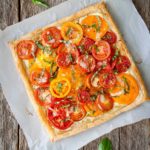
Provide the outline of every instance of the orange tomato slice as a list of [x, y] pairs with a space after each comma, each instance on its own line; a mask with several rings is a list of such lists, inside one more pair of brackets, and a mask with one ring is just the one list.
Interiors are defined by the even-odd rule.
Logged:
[[131, 103], [135, 100], [139, 93], [139, 88], [138, 84], [136, 80], [131, 74], [123, 73], [119, 75], [118, 78], [117, 82], [114, 88], [110, 90], [110, 92], [113, 97], [114, 101], [120, 104], [127, 104], [127, 105]]
[[83, 36], [83, 31], [80, 25], [73, 22], [68, 22], [64, 23], [61, 29], [61, 34], [64, 39], [65, 40], [69, 41], [69, 40], [74, 44], [79, 44], [79, 43], [81, 40]]
[[81, 22], [81, 24], [83, 28], [84, 35], [96, 41], [98, 39], [99, 39], [105, 35], [105, 34], [108, 30], [108, 25], [106, 21], [101, 17], [96, 15], [92, 15], [85, 17]]
[[88, 116], [93, 117], [99, 116], [99, 115], [103, 113], [101, 109], [100, 111], [100, 109], [96, 103], [97, 102], [92, 101], [94, 102], [90, 101], [92, 102], [85, 103], [84, 106], [84, 107], [86, 111]]
[[66, 78], [57, 78], [53, 80], [52, 80], [50, 84], [50, 91], [52, 95], [53, 96], [57, 98], [62, 98], [66, 96], [67, 96], [71, 89], [71, 85], [69, 80]]

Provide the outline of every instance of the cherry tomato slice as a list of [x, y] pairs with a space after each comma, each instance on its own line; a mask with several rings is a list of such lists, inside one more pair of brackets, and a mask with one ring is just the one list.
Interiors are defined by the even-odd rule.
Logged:
[[103, 96], [103, 94], [99, 94], [97, 97], [96, 103], [97, 103], [100, 108], [104, 111], [108, 111], [112, 109], [114, 105], [114, 101], [112, 97], [108, 94], [104, 94]]
[[86, 55], [81, 55], [78, 60], [78, 64], [79, 66], [83, 71], [88, 73], [93, 71], [95, 68], [95, 64], [96, 66], [95, 62], [96, 63], [94, 58], [90, 55], [84, 54]]
[[99, 82], [101, 87], [106, 88], [110, 88], [114, 87], [114, 86], [116, 82], [116, 76], [111, 72], [107, 70], [104, 70], [104, 71], [100, 73], [99, 78]]
[[35, 99], [40, 106], [43, 106], [51, 104], [53, 99], [48, 88], [46, 87], [44, 88], [37, 88], [34, 92]]
[[61, 38], [61, 33], [59, 29], [55, 27], [51, 27], [47, 28], [47, 29], [43, 31], [42, 36], [42, 44], [45, 45], [49, 45], [53, 48], [56, 48], [60, 45], [62, 37]]
[[72, 64], [75, 64], [77, 61], [78, 55], [79, 57], [79, 52], [77, 48], [74, 44], [69, 44], [65, 45], [67, 44], [62, 44], [58, 47], [57, 52], [57, 54], [60, 54], [66, 52], [64, 53], [68, 53], [69, 57], [70, 60]]
[[110, 44], [112, 44], [116, 43], [117, 39], [117, 37], [115, 33], [111, 31], [107, 31], [105, 35], [104, 35], [102, 39], [106, 41]]
[[73, 107], [74, 111], [71, 113], [71, 117], [73, 121], [80, 121], [81, 120], [85, 117], [86, 113], [85, 109], [84, 108], [81, 104], [77, 104], [73, 105]]
[[43, 86], [47, 86], [49, 83], [50, 75], [47, 70], [39, 68], [34, 70], [30, 73], [30, 80], [33, 85], [36, 85], [42, 87]]
[[56, 62], [58, 66], [59, 67], [64, 68], [68, 67], [71, 63], [71, 58], [70, 60], [69, 56], [70, 58], [69, 53], [64, 52], [59, 54], [58, 55], [56, 59]]
[[19, 57], [19, 58], [24, 59], [29, 59], [33, 58], [36, 52], [37, 48], [37, 47], [34, 42], [35, 41], [29, 40], [23, 40], [19, 42], [17, 46], [17, 53]]
[[51, 107], [48, 108], [47, 113], [48, 118], [51, 124], [55, 127], [61, 130], [64, 130], [70, 127], [73, 123], [73, 121], [70, 116], [69, 110], [71, 106], [72, 105], [70, 100], [68, 99], [60, 99], [62, 100], [58, 99], [60, 100], [52, 104]]
[[86, 103], [90, 101], [90, 96], [89, 92], [85, 89], [79, 89], [77, 94], [79, 94], [77, 96], [78, 100], [82, 103]]
[[92, 102], [89, 102], [85, 104], [84, 103], [84, 107], [86, 111], [88, 116], [93, 117], [99, 116], [99, 115], [103, 113], [96, 103], [95, 101], [90, 101]]
[[90, 89], [94, 88], [95, 89], [99, 89], [100, 87], [99, 80], [99, 76], [98, 72], [94, 72], [96, 73], [92, 73], [87, 76], [86, 82], [86, 86]]
[[85, 54], [85, 52], [91, 53], [91, 49], [95, 42], [95, 41], [89, 38], [85, 37], [83, 37], [79, 44], [78, 48], [80, 53], [81, 54]]
[[72, 22], [67, 22], [65, 23], [64, 23], [61, 29], [61, 34], [64, 40], [70, 41], [74, 44], [79, 44], [79, 43], [81, 40], [83, 36], [83, 31], [80, 25], [76, 23]]
[[68, 128], [73, 124], [73, 120], [69, 118], [66, 117], [65, 115], [66, 115], [65, 111], [62, 110], [61, 113], [62, 114], [64, 113], [64, 117], [63, 115], [59, 115], [54, 116], [53, 111], [50, 109], [48, 109], [48, 118], [52, 125], [57, 128], [61, 130], [64, 130]]
[[116, 63], [116, 68], [119, 74], [120, 73], [128, 71], [127, 70], [131, 65], [130, 60], [125, 56], [119, 56]]
[[94, 58], [100, 61], [104, 60], [108, 58], [110, 56], [111, 52], [110, 46], [108, 42], [101, 40], [102, 41], [98, 41], [96, 44], [96, 45], [93, 46], [92, 50], [92, 54]]

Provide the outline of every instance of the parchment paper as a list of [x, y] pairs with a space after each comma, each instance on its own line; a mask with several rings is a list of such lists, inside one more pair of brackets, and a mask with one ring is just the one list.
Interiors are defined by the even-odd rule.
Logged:
[[[0, 81], [6, 98], [15, 117], [23, 130], [29, 146], [30, 150], [72, 150], [77, 149], [83, 146], [89, 142], [114, 129], [128, 124], [134, 123], [141, 120], [146, 118], [150, 118], [150, 102], [147, 102], [135, 109], [122, 114], [108, 122], [82, 133], [75, 136], [64, 139], [55, 143], [50, 143], [48, 135], [45, 129], [41, 126], [36, 114], [31, 104], [25, 91], [25, 88], [22, 82], [14, 64], [10, 50], [7, 44], [8, 41], [18, 38], [23, 35], [35, 29], [43, 26], [53, 22], [65, 16], [70, 15], [84, 7], [91, 4], [100, 1], [98, 0], [69, 0], [57, 6], [47, 10], [37, 15], [23, 21], [14, 25], [7, 27], [4, 31], [0, 32]], [[112, 15], [120, 29], [123, 35], [128, 47], [134, 58], [138, 62], [142, 60], [142, 63], [138, 65], [148, 89], [149, 93], [150, 93], [150, 41], [150, 35], [148, 30], [145, 24], [139, 15], [133, 4], [131, 0], [106, 0], [110, 11]]]

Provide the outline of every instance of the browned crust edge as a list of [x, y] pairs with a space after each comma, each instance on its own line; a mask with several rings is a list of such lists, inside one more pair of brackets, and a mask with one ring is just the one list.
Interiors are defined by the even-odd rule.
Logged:
[[[96, 4], [95, 4], [84, 9], [68, 17], [62, 19], [50, 25], [34, 31], [21, 38], [20, 39], [9, 43], [9, 45], [12, 51], [12, 54], [16, 64], [16, 66], [20, 74], [26, 89], [28, 95], [40, 119], [42, 123], [47, 129], [50, 136], [51, 141], [54, 141], [59, 140], [66, 137], [71, 136], [84, 131], [88, 129], [101, 124], [109, 120], [123, 112], [124, 112], [136, 107], [141, 104], [145, 101], [148, 100], [148, 95], [141, 76], [129, 52], [128, 51], [125, 43], [121, 36], [121, 35], [112, 18], [108, 12], [108, 11], [104, 2]], [[113, 29], [115, 29], [119, 35], [122, 43], [123, 48], [124, 47], [126, 55], [130, 58], [132, 64], [132, 68], [136, 74], [138, 80], [142, 87], [141, 86], [143, 93], [144, 91], [143, 99], [142, 97], [141, 101], [135, 102], [125, 107], [123, 107], [117, 111], [112, 114], [106, 114], [105, 117], [101, 118], [90, 123], [84, 122], [82, 124], [78, 129], [74, 128], [74, 129], [61, 134], [56, 134], [55, 135], [54, 130], [50, 125], [48, 121], [45, 116], [44, 112], [40, 109], [39, 105], [35, 102], [33, 91], [28, 79], [22, 62], [18, 57], [16, 52], [15, 51], [15, 45], [22, 39], [35, 36], [37, 32], [40, 32], [46, 28], [50, 26], [56, 26], [65, 22], [68, 21], [74, 20], [80, 17], [84, 16], [89, 13], [99, 11], [100, 8], [110, 20]]]

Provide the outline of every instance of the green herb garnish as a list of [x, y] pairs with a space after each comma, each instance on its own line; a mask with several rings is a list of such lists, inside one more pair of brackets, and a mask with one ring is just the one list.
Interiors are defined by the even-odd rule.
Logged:
[[91, 101], [95, 101], [97, 99], [97, 95], [95, 94], [96, 95], [91, 95], [90, 98]]
[[52, 54], [52, 49], [51, 51], [49, 46], [43, 46], [39, 41], [35, 41], [35, 43], [39, 49], [40, 48], [43, 52], [44, 53], [46, 53], [50, 55]]
[[119, 55], [119, 50], [116, 50], [114, 56], [112, 58], [113, 62]]
[[126, 85], [126, 87], [124, 89], [124, 94], [128, 94], [130, 89], [130, 87], [126, 78], [123, 76], [123, 78], [122, 78], [124, 82]]
[[72, 61], [73, 63], [74, 59], [71, 53], [70, 55], [69, 53], [68, 57], [71, 63]]
[[67, 36], [72, 32], [72, 28], [68, 28], [67, 33], [66, 31], [66, 36]]
[[45, 2], [42, 0], [32, 0], [32, 3], [35, 4], [36, 4], [46, 7], [46, 8], [50, 6]]
[[63, 84], [62, 83], [58, 83], [57, 86], [58, 91], [61, 92], [62, 90]]
[[105, 138], [101, 140], [98, 147], [98, 150], [112, 150], [112, 142], [107, 138]]

